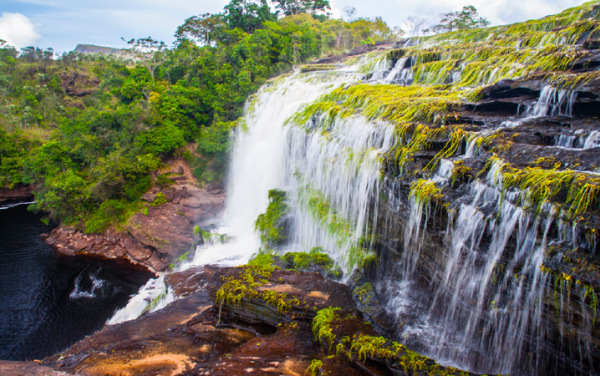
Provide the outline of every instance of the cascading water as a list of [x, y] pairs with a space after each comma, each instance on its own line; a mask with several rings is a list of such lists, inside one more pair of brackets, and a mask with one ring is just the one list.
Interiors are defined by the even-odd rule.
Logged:
[[539, 99], [536, 104], [527, 111], [527, 115], [532, 117], [551, 116], [563, 116], [572, 117], [573, 106], [577, 97], [577, 92], [563, 89], [559, 90], [549, 85], [545, 85], [542, 89]]
[[[400, 141], [395, 127], [385, 122], [367, 120], [362, 115], [333, 116], [316, 113], [306, 123], [296, 124], [293, 116], [305, 105], [336, 88], [365, 78], [353, 67], [344, 67], [335, 71], [294, 74], [271, 81], [257, 93], [250, 105], [235, 138], [230, 175], [230, 186], [224, 221], [214, 232], [228, 235], [208, 239], [185, 261], [175, 267], [177, 271], [208, 264], [237, 265], [246, 263], [261, 247], [253, 223], [268, 205], [268, 192], [273, 189], [285, 190], [290, 204], [291, 235], [285, 250], [306, 252], [320, 246], [347, 272], [352, 272], [358, 253], [372, 253], [373, 242], [368, 235], [374, 234], [393, 240], [401, 252], [395, 269], [396, 275], [380, 279], [377, 290], [387, 296], [387, 309], [397, 317], [399, 339], [417, 350], [445, 364], [482, 372], [529, 374], [540, 364], [548, 329], [543, 326], [542, 308], [548, 286], [548, 275], [542, 272], [542, 263], [549, 244], [548, 235], [553, 226], [565, 226], [561, 214], [553, 206], [545, 205], [536, 216], [523, 208], [527, 202], [525, 192], [504, 190], [499, 161], [493, 164], [487, 176], [472, 182], [455, 203], [440, 231], [446, 248], [436, 250], [435, 261], [430, 260], [428, 224], [435, 221], [436, 209], [426, 200], [414, 192], [408, 196], [408, 205], [403, 205], [399, 192], [407, 189], [401, 180], [379, 175], [382, 167], [380, 158]], [[439, 187], [448, 187], [457, 162], [479, 157], [482, 140], [502, 129], [516, 128], [533, 118], [548, 116], [571, 116], [577, 93], [545, 85], [536, 104], [525, 111], [525, 118], [508, 120], [467, 136], [462, 156], [440, 160], [439, 167], [426, 183]], [[162, 277], [151, 281], [108, 324], [115, 324], [163, 307], [175, 298]], [[371, 60], [370, 84], [413, 84], [415, 58], [403, 57], [391, 67], [387, 58]], [[585, 138], [560, 138], [557, 146], [590, 148], [598, 146], [598, 131], [593, 131]], [[444, 75], [459, 83], [461, 70], [428, 72], [433, 81]], [[423, 274], [438, 282], [428, 291], [420, 290]], [[589, 327], [593, 314], [582, 307], [581, 317]], [[389, 214], [406, 216], [406, 223], [399, 227]], [[580, 359], [588, 355], [589, 341], [583, 341]], [[383, 219], [378, 204], [383, 196], [387, 206]], [[439, 267], [430, 267], [426, 273], [418, 270], [426, 261]], [[586, 293], [578, 287], [583, 307]], [[591, 328], [580, 337], [591, 337]], [[487, 80], [492, 83], [495, 70]]]
[[[351, 67], [345, 67], [337, 71], [302, 74], [298, 73], [277, 79], [266, 85], [256, 95], [243, 120], [244, 125], [236, 134], [230, 170], [229, 193], [223, 222], [214, 232], [227, 234], [229, 241], [206, 241], [204, 246], [199, 247], [189, 259], [176, 267], [177, 271], [211, 263], [233, 266], [247, 263], [251, 256], [259, 250], [260, 244], [254, 228], [254, 221], [267, 207], [269, 190], [279, 188], [297, 193], [300, 186], [293, 176], [296, 171], [305, 174], [311, 184], [329, 199], [342, 206], [339, 210], [353, 220], [357, 220], [362, 229], [367, 214], [355, 211], [350, 199], [362, 194], [364, 202], [374, 188], [373, 181], [377, 179], [376, 155], [370, 148], [389, 146], [393, 132], [382, 125], [366, 125], [363, 130], [350, 123], [338, 123], [328, 130], [331, 138], [336, 142], [327, 143], [328, 138], [322, 131], [308, 132], [285, 122], [305, 104], [313, 102], [321, 95], [338, 86], [348, 82], [354, 82], [364, 76]], [[161, 277], [148, 282], [130, 301], [127, 306], [115, 314], [107, 324], [115, 324], [136, 318], [144, 312], [158, 310], [174, 298]], [[333, 240], [316, 230], [318, 226], [309, 224], [318, 221], [298, 208], [297, 215], [301, 230], [296, 235], [295, 247], [308, 251], [311, 244], [325, 246], [330, 245], [329, 250], [334, 254]], [[348, 172], [339, 182], [332, 179], [335, 175], [322, 175], [325, 168]], [[357, 163], [359, 168], [366, 171], [361, 178], [352, 175], [353, 163]], [[364, 189], [361, 193], [346, 191], [349, 184], [355, 184], [357, 189]], [[345, 249], [356, 243], [356, 238], [352, 237]], [[346, 163], [343, 158], [336, 162], [335, 157], [344, 158], [343, 153], [348, 153]], [[336, 184], [327, 189], [327, 181]], [[303, 236], [303, 230], [311, 234]], [[303, 142], [310, 151], [305, 151]], [[347, 134], [344, 129], [352, 131]]]

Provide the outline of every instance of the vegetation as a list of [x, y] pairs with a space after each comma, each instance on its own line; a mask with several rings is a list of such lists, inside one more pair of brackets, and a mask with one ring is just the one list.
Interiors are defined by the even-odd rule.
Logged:
[[[312, 58], [341, 53], [358, 45], [365, 39], [380, 40], [394, 38], [394, 34], [381, 19], [359, 19], [349, 23], [327, 18], [327, 0], [278, 1], [279, 18], [263, 1], [231, 0], [222, 14], [205, 15], [189, 18], [176, 32], [177, 42], [173, 49], [151, 38], [131, 39], [128, 57], [135, 57], [135, 61], [126, 61], [110, 56], [66, 53], [53, 60], [53, 51], [27, 47], [20, 52], [0, 41], [0, 186], [33, 185], [37, 202], [32, 209], [49, 212], [52, 218], [91, 232], [99, 232], [116, 223], [125, 223], [131, 214], [142, 209], [139, 198], [154, 184], [149, 174], [159, 169], [163, 158], [175, 155], [186, 157], [194, 169], [194, 173], [203, 183], [223, 179], [229, 148], [229, 133], [241, 116], [246, 99], [270, 78], [290, 70], [295, 65]], [[195, 154], [181, 148], [190, 143], [198, 145]]]
[[329, 269], [333, 266], [333, 262], [329, 256], [325, 253], [323, 253], [321, 248], [317, 247], [312, 249], [309, 253], [301, 252], [287, 253], [281, 258], [285, 263], [291, 266], [291, 269], [298, 270], [306, 270], [312, 267], [317, 267], [325, 269]]
[[345, 354], [352, 361], [364, 362], [368, 359], [383, 359], [390, 363], [400, 367], [406, 374], [415, 375], [423, 372], [429, 375], [467, 375], [469, 374], [450, 367], [445, 368], [427, 358], [407, 349], [404, 345], [379, 336], [374, 336], [358, 333], [347, 333], [353, 336], [338, 338], [334, 332], [334, 328], [342, 327], [345, 320], [357, 319], [351, 316], [342, 317], [340, 308], [334, 307], [329, 307], [318, 311], [316, 316], [313, 320], [312, 328], [315, 339], [321, 343], [330, 352], [335, 344], [336, 355]]
[[571, 170], [560, 170], [556, 167], [551, 169], [545, 169], [538, 167], [528, 167], [524, 169], [516, 169], [505, 163], [502, 168], [502, 174], [504, 182], [504, 191], [513, 188], [518, 188], [523, 192], [522, 197], [523, 203], [527, 206], [536, 208], [539, 212], [543, 205], [556, 197], [562, 192], [567, 192], [566, 202], [569, 206], [568, 213], [573, 216], [581, 216], [594, 204], [600, 203], [600, 178], [594, 178], [587, 174]]
[[441, 15], [440, 23], [431, 29], [435, 32], [447, 32], [457, 30], [465, 30], [486, 27], [491, 23], [483, 18], [478, 16], [477, 10], [474, 6], [470, 5], [468, 6], [464, 6], [461, 11], [452, 12]]
[[284, 243], [287, 238], [287, 234], [285, 226], [285, 217], [289, 210], [289, 205], [285, 202], [286, 198], [286, 192], [279, 190], [271, 190], [268, 195], [269, 199], [269, 204], [265, 213], [259, 215], [255, 223], [255, 230], [259, 232], [263, 249], [271, 249]]

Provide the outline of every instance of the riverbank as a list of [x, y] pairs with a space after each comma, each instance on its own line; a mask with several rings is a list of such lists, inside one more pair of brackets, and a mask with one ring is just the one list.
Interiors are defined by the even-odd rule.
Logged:
[[181, 160], [170, 161], [171, 165], [162, 174], [173, 183], [166, 187], [155, 186], [141, 198], [147, 203], [143, 210], [133, 215], [123, 229], [112, 228], [101, 234], [87, 234], [66, 226], [61, 226], [51, 232], [45, 241], [60, 254], [67, 256], [91, 256], [104, 259], [123, 260], [145, 267], [154, 272], [166, 271], [180, 257], [190, 251], [202, 239], [193, 233], [196, 226], [208, 226], [217, 222], [223, 213], [225, 198], [225, 193], [219, 184], [210, 184], [205, 188], [200, 188], [188, 164]]

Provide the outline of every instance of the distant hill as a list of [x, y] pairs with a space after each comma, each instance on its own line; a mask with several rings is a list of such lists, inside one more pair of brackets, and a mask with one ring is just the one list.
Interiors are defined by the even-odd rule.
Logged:
[[126, 50], [116, 48], [99, 46], [92, 45], [86, 44], [78, 44], [74, 51], [79, 53], [92, 54], [105, 54], [116, 55], [120, 56], [126, 54]]

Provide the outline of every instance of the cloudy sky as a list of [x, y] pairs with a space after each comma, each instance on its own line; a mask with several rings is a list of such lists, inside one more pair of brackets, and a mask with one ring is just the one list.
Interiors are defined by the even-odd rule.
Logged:
[[[220, 12], [228, 0], [106, 0], [99, 1], [78, 0], [0, 0], [0, 38], [19, 48], [30, 45], [44, 47], [52, 47], [57, 51], [70, 51], [80, 43], [117, 47], [124, 46], [121, 37], [128, 39], [148, 36], [171, 43], [177, 26], [190, 16], [208, 12], [214, 13]], [[357, 16], [370, 17], [381, 16], [391, 26], [400, 26], [409, 15], [427, 17], [432, 24], [440, 13], [458, 10], [465, 5], [475, 5], [482, 16], [491, 21], [493, 25], [504, 24], [522, 21], [560, 12], [564, 9], [582, 4], [584, 0], [415, 0], [330, 0], [335, 16], [341, 16], [343, 7], [354, 6], [357, 10]]]

